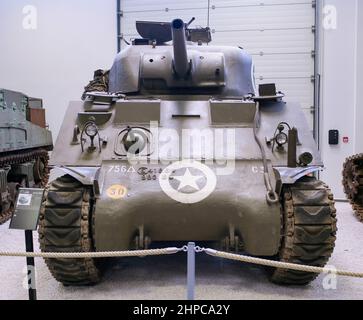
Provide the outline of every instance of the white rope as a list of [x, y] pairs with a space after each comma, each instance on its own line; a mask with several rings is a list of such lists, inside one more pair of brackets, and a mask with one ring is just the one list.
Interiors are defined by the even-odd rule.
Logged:
[[240, 255], [234, 254], [218, 251], [211, 249], [200, 249], [199, 253], [200, 252], [204, 252], [209, 255], [216, 257], [253, 264], [284, 269], [306, 272], [311, 273], [319, 273], [317, 274], [326, 273], [335, 274], [341, 276], [351, 277], [358, 278], [363, 278], [363, 273], [340, 270], [333, 268], [325, 268], [309, 266], [289, 263], [269, 260]]
[[[95, 252], [38, 252], [34, 253], [28, 252], [0, 252], [0, 257], [22, 257], [66, 259], [95, 258], [127, 257], [138, 257], [155, 256], [175, 254], [182, 251], [187, 251], [187, 247], [185, 245], [183, 248], [169, 247], [171, 248], [145, 250], [125, 251]], [[335, 274], [341, 276], [357, 278], [363, 278], [363, 273], [342, 270], [338, 270], [334, 268], [326, 268], [303, 265], [264, 259], [218, 251], [211, 249], [207, 249], [196, 247], [195, 249], [196, 253], [204, 252], [211, 256], [252, 264], [284, 269], [299, 271], [310, 273], [319, 273], [317, 274], [326, 273]]]
[[172, 248], [156, 249], [146, 250], [124, 251], [97, 252], [34, 252], [0, 252], [0, 256], [9, 257], [23, 257], [44, 258], [67, 259], [92, 258], [100, 258], [123, 257], [137, 257], [154, 256], [175, 254], [179, 252], [184, 250], [184, 248]]

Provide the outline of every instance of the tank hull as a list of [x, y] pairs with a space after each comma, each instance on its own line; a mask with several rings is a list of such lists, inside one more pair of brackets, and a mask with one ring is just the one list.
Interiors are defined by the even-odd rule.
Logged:
[[[88, 153], [82, 151], [79, 144], [72, 144], [74, 124], [81, 126], [88, 106], [86, 102], [71, 102], [63, 125], [50, 161], [52, 166], [61, 168], [52, 180], [63, 174], [68, 174], [88, 185], [97, 185], [98, 192], [95, 209], [95, 240], [96, 250], [121, 250], [128, 249], [134, 245], [134, 240], [141, 228], [146, 236], [153, 241], [220, 241], [229, 236], [231, 227], [240, 238], [245, 250], [252, 255], [273, 256], [278, 252], [281, 238], [281, 204], [272, 205], [267, 203], [262, 158], [257, 144], [253, 143], [253, 120], [255, 112], [255, 103], [230, 101], [223, 108], [232, 113], [232, 118], [217, 114], [222, 123], [213, 123], [213, 107], [222, 107], [217, 103], [204, 97], [196, 97], [192, 100], [187, 100], [183, 97], [166, 101], [167, 96], [158, 99], [120, 99], [105, 112], [99, 113], [88, 111], [96, 120], [103, 135], [108, 137], [108, 143], [98, 152]], [[314, 156], [312, 167], [287, 169], [287, 151], [273, 153], [270, 148], [266, 148], [270, 178], [274, 187], [286, 183], [292, 184], [299, 179], [299, 173], [303, 176], [309, 168], [320, 168], [322, 164], [318, 150], [309, 132], [307, 123], [298, 104], [276, 102], [261, 107], [258, 136], [261, 141], [270, 136], [282, 118], [296, 126], [300, 132], [299, 139], [298, 154], [308, 151]], [[215, 173], [217, 180], [215, 191], [206, 199], [196, 204], [183, 204], [169, 197], [160, 187], [159, 174], [171, 163], [183, 160], [183, 158], [198, 160], [207, 165]], [[126, 156], [114, 153], [121, 141], [119, 135], [128, 125], [141, 126], [149, 129], [155, 136], [156, 145], [150, 150], [150, 154], [138, 157], [135, 165]], [[192, 140], [195, 135], [194, 129], [202, 131], [199, 141], [207, 141], [201, 151], [192, 144], [187, 156], [177, 152], [171, 156], [164, 144], [170, 144], [180, 151], [181, 140]], [[108, 193], [113, 186], [123, 189], [124, 196], [114, 199]], [[224, 150], [220, 159], [212, 149]], [[231, 150], [225, 150], [228, 140], [232, 142]], [[143, 174], [145, 170], [152, 174]], [[164, 138], [172, 133], [172, 137]]]
[[[103, 161], [121, 158], [114, 153], [114, 148], [119, 132], [130, 126], [143, 126], [150, 129], [150, 121], [157, 126], [160, 139], [158, 156], [161, 160], [167, 158], [166, 151], [163, 151], [163, 146], [169, 141], [163, 141], [163, 133], [169, 134], [171, 129], [181, 138], [184, 129], [196, 130], [211, 129], [214, 134], [212, 142], [218, 143], [217, 149], [223, 149], [227, 138], [228, 129], [233, 130], [235, 140], [233, 160], [261, 159], [261, 154], [258, 146], [254, 143], [253, 130], [253, 114], [246, 114], [246, 123], [236, 123], [232, 116], [230, 121], [213, 125], [210, 118], [210, 102], [209, 97], [199, 96], [186, 100], [185, 96], [175, 97], [159, 96], [154, 98], [146, 99], [139, 98], [123, 100], [119, 100], [111, 106], [103, 107], [104, 112], [93, 111], [87, 102], [77, 101], [70, 102], [62, 126], [51, 156], [50, 165], [55, 167], [59, 166], [72, 167], [101, 167]], [[263, 141], [271, 136], [282, 119], [298, 128], [300, 144], [297, 148], [297, 153], [310, 152], [313, 156], [313, 161], [309, 167], [324, 167], [321, 157], [308, 125], [307, 121], [299, 103], [289, 102], [275, 102], [267, 106], [260, 106], [260, 116], [258, 138]], [[79, 144], [72, 144], [74, 130], [75, 126], [82, 126], [89, 117], [95, 117], [103, 136], [108, 138], [107, 146], [103, 148], [101, 153], [97, 152], [93, 153], [82, 152]], [[267, 157], [274, 167], [287, 167], [287, 149], [283, 152], [271, 152], [271, 148], [266, 148]], [[216, 129], [222, 129], [224, 137], [219, 144], [215, 138]], [[208, 144], [207, 148], [212, 148], [213, 144]], [[214, 154], [209, 156], [213, 159]], [[194, 134], [186, 132], [187, 135]]]
[[38, 148], [43, 148], [52, 151], [53, 143], [51, 132], [45, 128], [44, 110], [40, 99], [36, 99], [30, 98], [21, 93], [2, 89], [0, 89], [0, 100], [4, 101], [0, 104], [0, 155], [3, 153], [7, 153]]
[[50, 131], [46, 129], [45, 112], [42, 105], [42, 100], [29, 97], [21, 93], [3, 89], [0, 88], [0, 224], [5, 223], [12, 215], [14, 208], [14, 202], [17, 195], [17, 191], [20, 186], [27, 187], [44, 187], [48, 179], [48, 151], [52, 150], [53, 146], [52, 136]]
[[[221, 241], [227, 236], [232, 228], [242, 241], [244, 250], [253, 255], [272, 256], [277, 253], [280, 245], [280, 219], [281, 209], [279, 204], [269, 205], [265, 200], [266, 193], [259, 161], [238, 161], [233, 176], [218, 176], [216, 188], [212, 195], [200, 202], [193, 204], [178, 203], [166, 195], [160, 187], [158, 172], [165, 169], [162, 165], [148, 166], [148, 171], [156, 172], [156, 179], [144, 180], [140, 173], [140, 166], [131, 166], [126, 162], [122, 163], [109, 161], [102, 166], [100, 176], [102, 193], [97, 201], [95, 216], [95, 237], [96, 249], [100, 251], [129, 249], [134, 243], [134, 239], [141, 227], [146, 237], [154, 241]], [[109, 193], [110, 187], [120, 185], [124, 188], [124, 193], [120, 199], [112, 199]], [[119, 166], [124, 169], [120, 172], [115, 172]]]

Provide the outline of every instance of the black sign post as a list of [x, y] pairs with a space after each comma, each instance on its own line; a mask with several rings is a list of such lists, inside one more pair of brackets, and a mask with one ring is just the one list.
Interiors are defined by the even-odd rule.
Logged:
[[[29, 296], [29, 300], [37, 300], [36, 288], [35, 267], [35, 262], [33, 257], [28, 257], [27, 259], [26, 257], [27, 265], [28, 286]], [[34, 252], [33, 239], [33, 231], [29, 230], [25, 230], [25, 240], [26, 252]]]
[[[36, 231], [38, 226], [39, 217], [44, 191], [43, 189], [20, 188], [17, 200], [15, 206], [15, 211], [10, 224], [10, 229], [23, 230], [25, 231], [25, 244], [27, 252], [34, 252], [33, 237], [33, 231]], [[29, 300], [37, 300], [35, 276], [35, 263], [34, 258], [27, 258], [27, 272], [28, 282]]]

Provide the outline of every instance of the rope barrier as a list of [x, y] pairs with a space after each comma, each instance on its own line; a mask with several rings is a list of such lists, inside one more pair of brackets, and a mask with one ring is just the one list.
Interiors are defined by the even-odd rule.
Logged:
[[205, 252], [207, 254], [211, 256], [252, 264], [278, 268], [299, 271], [310, 273], [317, 273], [319, 274], [324, 273], [328, 273], [335, 274], [341, 276], [357, 278], [363, 278], [363, 273], [353, 272], [349, 271], [339, 270], [329, 267], [324, 268], [311, 266], [302, 265], [270, 260], [263, 259], [240, 255], [217, 251], [212, 249], [204, 249], [200, 248], [201, 252]]
[[185, 248], [172, 248], [156, 249], [146, 250], [124, 251], [97, 252], [34, 252], [0, 252], [0, 256], [9, 257], [24, 257], [28, 258], [31, 257], [35, 258], [58, 259], [71, 259], [94, 258], [101, 258], [124, 257], [143, 257], [150, 256], [169, 255], [178, 253], [185, 250]]
[[[95, 252], [38, 252], [34, 253], [28, 252], [0, 252], [0, 257], [26, 257], [56, 259], [69, 259], [92, 258], [132, 257], [142, 257], [151, 256], [170, 255], [182, 252], [187, 252], [188, 250], [187, 246], [180, 248], [173, 247], [161, 249], [140, 250], [130, 251]], [[205, 253], [211, 256], [252, 264], [278, 268], [305, 272], [310, 273], [328, 273], [346, 277], [363, 278], [363, 273], [343, 270], [339, 270], [329, 267], [324, 268], [290, 263], [270, 260], [235, 254], [215, 250], [208, 248], [195, 247], [196, 253]]]

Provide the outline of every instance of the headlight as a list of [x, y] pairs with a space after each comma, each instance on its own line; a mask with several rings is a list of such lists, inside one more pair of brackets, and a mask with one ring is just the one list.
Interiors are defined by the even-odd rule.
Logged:
[[94, 138], [98, 133], [98, 129], [96, 125], [93, 123], [92, 123], [88, 125], [87, 126], [85, 130], [86, 135], [90, 137], [90, 138]]
[[301, 166], [307, 166], [312, 163], [314, 159], [312, 154], [308, 152], [306, 152], [302, 154], [299, 157], [299, 162]]
[[288, 136], [284, 133], [280, 132], [280, 133], [276, 135], [275, 140], [278, 145], [281, 146], [285, 145], [288, 141]]

